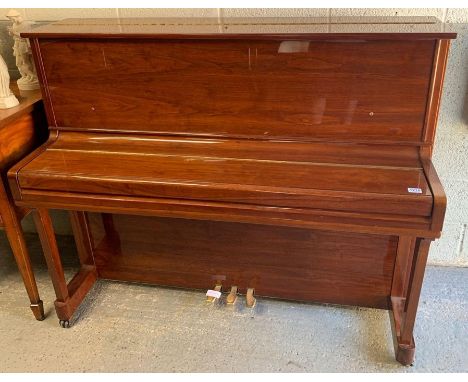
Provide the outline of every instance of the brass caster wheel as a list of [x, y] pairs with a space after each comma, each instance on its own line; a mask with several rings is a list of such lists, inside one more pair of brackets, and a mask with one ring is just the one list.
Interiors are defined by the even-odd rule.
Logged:
[[69, 320], [59, 320], [59, 323], [62, 328], [70, 328], [71, 326]]

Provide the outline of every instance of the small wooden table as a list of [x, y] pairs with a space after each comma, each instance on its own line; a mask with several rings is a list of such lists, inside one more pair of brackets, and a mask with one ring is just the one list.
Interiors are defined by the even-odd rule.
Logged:
[[43, 109], [40, 90], [24, 92], [20, 93], [16, 85], [12, 84], [12, 89], [20, 102], [18, 106], [8, 109], [0, 109], [0, 173], [1, 177], [0, 186], [0, 228], [4, 228], [20, 271], [31, 303], [30, 307], [37, 320], [44, 320], [43, 304], [40, 299], [22, 229], [20, 221], [31, 211], [26, 208], [15, 207], [6, 181], [6, 171], [19, 160], [23, 158], [47, 139], [47, 125]]

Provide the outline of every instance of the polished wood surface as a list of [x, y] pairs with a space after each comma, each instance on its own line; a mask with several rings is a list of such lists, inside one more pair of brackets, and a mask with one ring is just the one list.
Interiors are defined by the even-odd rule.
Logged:
[[34, 147], [34, 137], [35, 131], [32, 114], [25, 114], [19, 116], [14, 120], [0, 128], [0, 169], [3, 169], [2, 173], [23, 156], [25, 151], [31, 151]]
[[13, 121], [16, 121], [19, 117], [33, 113], [35, 115], [36, 115], [35, 111], [38, 110], [40, 111], [42, 107], [41, 98], [41, 93], [39, 90], [25, 91], [20, 91], [17, 86], [13, 81], [10, 85], [10, 88], [18, 99], [20, 103], [16, 106], [12, 108], [6, 109], [0, 109], [0, 127], [3, 127], [9, 124]]
[[[66, 20], [28, 32], [37, 64], [51, 134], [48, 142], [9, 170], [10, 183], [17, 206], [37, 208], [36, 221], [57, 293], [56, 310], [64, 327], [97, 277], [198, 289], [222, 288], [247, 293], [250, 307], [261, 296], [383, 308], [391, 311], [398, 361], [411, 364], [414, 354], [413, 330], [429, 243], [441, 234], [446, 204], [445, 195], [431, 161], [436, 123], [450, 38], [456, 35], [444, 32], [444, 25], [433, 20], [386, 20], [350, 19], [322, 21], [309, 19], [230, 20], [222, 24], [212, 20], [94, 20]], [[65, 282], [48, 209], [69, 209], [82, 268], [69, 285]]]
[[[148, 137], [144, 142], [144, 147], [139, 147], [139, 141], [118, 150], [111, 141], [95, 142], [91, 150], [86, 138], [81, 139], [81, 146], [73, 149], [66, 145], [67, 134], [65, 133], [41, 155], [23, 168], [19, 184], [22, 190], [53, 190], [60, 192], [163, 198], [201, 200], [283, 207], [313, 208], [423, 216], [430, 216], [432, 209], [432, 196], [422, 168], [414, 167], [382, 166], [364, 164], [327, 162], [318, 158], [314, 161], [296, 158], [285, 159], [288, 143], [275, 143], [269, 148], [269, 142], [250, 143], [209, 140], [205, 142], [188, 140], [157, 139], [154, 146]], [[421, 194], [408, 194], [408, 187], [422, 189]], [[329, 145], [330, 151], [337, 153], [340, 146]], [[313, 151], [313, 147], [307, 147], [303, 155], [307, 157], [307, 151]], [[292, 145], [290, 153], [298, 152], [297, 148]], [[122, 141], [132, 136], [121, 136]], [[246, 155], [241, 151], [251, 149]]]
[[20, 92], [17, 87], [13, 82], [10, 87], [20, 102], [17, 106], [7, 109], [0, 109], [0, 173], [4, 176], [11, 165], [18, 161], [35, 148], [47, 138], [47, 131], [44, 127], [47, 123], [45, 120], [43, 105], [41, 101], [41, 92], [38, 90]]
[[237, 285], [240, 293], [245, 294], [248, 287], [254, 288], [257, 296], [364, 306], [379, 308], [388, 308], [388, 297], [390, 293], [397, 242], [397, 237], [320, 231], [313, 230], [234, 223], [121, 215], [113, 215], [113, 222], [120, 246], [117, 251], [106, 232], [100, 214], [90, 214], [90, 221], [96, 265], [99, 276], [108, 279], [134, 281], [177, 287], [205, 289], [219, 278], [225, 292], [233, 285]]
[[[66, 323], [79, 305], [88, 291], [90, 290], [97, 278], [96, 270], [94, 265], [90, 265], [85, 262], [81, 262], [81, 266], [77, 274], [67, 283], [65, 277], [59, 251], [55, 237], [52, 222], [47, 210], [41, 209], [33, 210], [33, 215], [41, 242], [51, 278], [57, 298], [55, 302], [55, 306], [57, 314], [62, 326], [67, 326]], [[84, 258], [80, 256], [80, 262]]]
[[11, 84], [12, 89], [20, 102], [18, 106], [8, 109], [0, 110], [0, 228], [4, 228], [30, 300], [30, 307], [36, 319], [43, 320], [44, 316], [43, 304], [40, 298], [21, 225], [21, 219], [30, 212], [30, 208], [19, 208], [14, 205], [6, 180], [6, 173], [9, 167], [21, 159], [44, 141], [47, 133], [45, 117], [43, 110], [40, 91], [33, 91], [20, 93], [15, 84]]
[[[390, 302], [392, 306], [391, 314], [393, 335], [394, 333], [396, 359], [404, 365], [409, 365], [413, 363], [415, 352], [415, 344], [413, 336], [413, 332], [419, 300], [431, 240], [419, 238], [410, 243], [410, 252], [403, 251], [399, 251], [398, 257], [407, 256], [409, 263], [405, 269], [411, 271], [406, 275], [405, 286], [406, 290], [404, 292], [393, 284]], [[408, 245], [407, 238], [404, 238], [405, 242], [404, 245]]]
[[41, 40], [41, 54], [44, 58], [44, 72], [47, 82], [56, 126], [84, 130], [148, 132], [152, 134], [176, 134], [269, 139], [310, 140], [322, 139], [336, 140], [421, 142], [435, 45], [434, 41], [374, 41], [341, 43], [327, 42], [306, 42], [305, 50], [294, 51], [296, 42], [284, 41], [200, 41], [195, 44], [190, 41], [165, 42], [149, 41], [93, 41]]
[[65, 19], [21, 33], [24, 37], [59, 38], [70, 37], [81, 38], [120, 39], [125, 38], [168, 39], [178, 38], [191, 39], [199, 38], [208, 39], [236, 39], [246, 37], [268, 39], [297, 38], [301, 39], [308, 38], [329, 40], [331, 39], [350, 40], [358, 38], [373, 39], [418, 39], [455, 38], [456, 34], [445, 30], [445, 25], [434, 17], [276, 17], [222, 18], [208, 18], [147, 18]]

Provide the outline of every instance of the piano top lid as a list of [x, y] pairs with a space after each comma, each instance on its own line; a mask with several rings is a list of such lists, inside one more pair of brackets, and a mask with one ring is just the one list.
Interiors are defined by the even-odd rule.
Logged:
[[450, 39], [456, 38], [456, 33], [450, 31], [445, 24], [434, 17], [337, 17], [331, 18], [307, 17], [252, 18], [228, 18], [221, 21], [216, 18], [115, 18], [67, 19], [31, 29], [22, 33], [22, 37], [41, 38], [147, 38], [169, 39], [178, 38], [206, 39], [277, 38], [349, 39], [433, 39], [437, 38]]

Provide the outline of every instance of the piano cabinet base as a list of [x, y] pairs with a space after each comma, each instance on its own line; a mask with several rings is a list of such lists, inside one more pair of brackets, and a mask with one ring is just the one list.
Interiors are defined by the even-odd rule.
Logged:
[[388, 309], [390, 313], [395, 342], [396, 360], [406, 366], [413, 362], [415, 348], [413, 337], [413, 330], [430, 240], [421, 238], [355, 234], [247, 224], [122, 215], [70, 212], [71, 219], [81, 265], [81, 269], [70, 282], [66, 283], [51, 221], [47, 209], [38, 209], [35, 213], [35, 220], [57, 297], [55, 307], [62, 326], [66, 328], [75, 311], [98, 278], [149, 283], [161, 285], [210, 290], [217, 283], [222, 284], [223, 292], [228, 292], [234, 284], [239, 287], [239, 293], [246, 293], [248, 288], [254, 288], [256, 296], [361, 306]]

